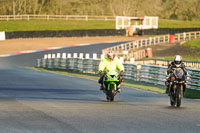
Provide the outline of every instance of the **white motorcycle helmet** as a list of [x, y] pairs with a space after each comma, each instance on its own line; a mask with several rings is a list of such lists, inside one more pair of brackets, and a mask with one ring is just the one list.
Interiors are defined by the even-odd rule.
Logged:
[[182, 57], [179, 55], [175, 55], [174, 58], [174, 62], [177, 68], [178, 67], [181, 65], [182, 61]]
[[113, 61], [114, 57], [114, 53], [111, 49], [107, 54], [107, 57], [111, 60], [109, 61]]

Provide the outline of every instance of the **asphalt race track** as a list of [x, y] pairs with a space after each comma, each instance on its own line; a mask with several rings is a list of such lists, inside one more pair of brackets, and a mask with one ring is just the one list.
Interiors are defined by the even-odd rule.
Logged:
[[[27, 59], [26, 61], [24, 55], [15, 56], [11, 57], [13, 62], [8, 62], [11, 61], [10, 57], [0, 59], [1, 68], [0, 69], [0, 133], [109, 133], [172, 133], [176, 132], [187, 133], [200, 133], [200, 100], [183, 99], [181, 108], [169, 107], [169, 99], [166, 95], [149, 92], [127, 87], [122, 87], [122, 93], [117, 95], [114, 102], [107, 102], [103, 93], [99, 91], [99, 84], [94, 80], [69, 76], [53, 73], [43, 72], [24, 68], [18, 66], [33, 65], [32, 60], [33, 59], [42, 55], [42, 53], [33, 53], [36, 55], [26, 55]], [[26, 62], [28, 60], [30, 64], [24, 63], [22, 61]], [[96, 47], [96, 45], [90, 47]]]
[[101, 50], [105, 48], [117, 45], [128, 41], [121, 41], [123, 42], [107, 43], [102, 43], [90, 45], [76, 47], [62, 48], [64, 49], [51, 50], [39, 52], [26, 54], [20, 54], [15, 56], [11, 56], [2, 58], [0, 58], [0, 66], [6, 67], [15, 66], [13, 67], [20, 66], [36, 66], [36, 60], [44, 57], [44, 54], [47, 54], [52, 53], [50, 54], [59, 53], [89, 53], [91, 54], [96, 53], [100, 55], [102, 53]]

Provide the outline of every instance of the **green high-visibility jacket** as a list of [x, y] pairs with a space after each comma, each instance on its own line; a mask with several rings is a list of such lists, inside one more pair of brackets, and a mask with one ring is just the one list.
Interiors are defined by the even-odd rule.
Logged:
[[107, 56], [103, 59], [102, 59], [99, 65], [99, 71], [102, 71], [107, 72], [107, 70], [111, 71], [115, 71], [119, 70], [120, 71], [124, 71], [124, 67], [121, 61], [115, 56], [113, 60], [114, 61], [110, 61], [110, 60]]

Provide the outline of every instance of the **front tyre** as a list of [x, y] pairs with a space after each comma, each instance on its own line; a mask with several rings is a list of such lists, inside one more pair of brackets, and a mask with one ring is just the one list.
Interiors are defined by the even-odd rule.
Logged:
[[111, 91], [110, 101], [114, 101], [115, 92], [114, 87]]
[[108, 92], [106, 97], [107, 101], [114, 101], [115, 91], [115, 87], [114, 89], [115, 85], [114, 84], [110, 84], [110, 88], [109, 92]]
[[181, 89], [180, 85], [177, 86], [176, 99], [176, 106], [179, 107], [181, 106], [181, 100], [182, 98], [181, 93]]

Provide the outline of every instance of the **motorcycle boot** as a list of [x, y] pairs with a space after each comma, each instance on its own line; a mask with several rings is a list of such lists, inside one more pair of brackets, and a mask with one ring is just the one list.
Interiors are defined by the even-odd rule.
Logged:
[[117, 92], [120, 93], [121, 93], [120, 84], [117, 86]]
[[169, 94], [169, 82], [167, 81], [165, 81], [165, 85], [167, 86], [166, 91], [166, 92], [164, 93]]
[[103, 84], [101, 84], [100, 89], [100, 91], [103, 91], [104, 89]]
[[167, 86], [166, 91], [165, 93], [169, 95], [169, 86]]

